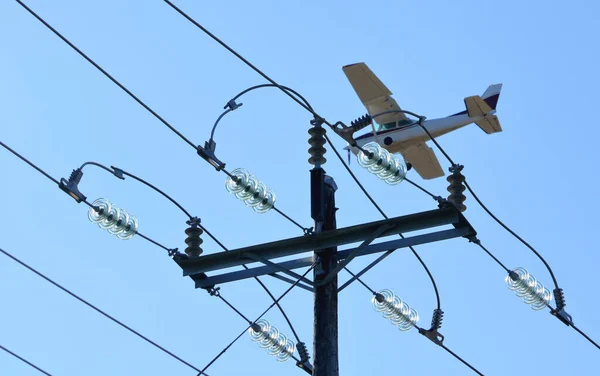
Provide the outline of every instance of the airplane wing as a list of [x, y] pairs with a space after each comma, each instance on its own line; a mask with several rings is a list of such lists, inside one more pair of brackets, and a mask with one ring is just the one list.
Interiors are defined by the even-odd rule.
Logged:
[[[349, 65], [342, 68], [349, 81], [370, 115], [374, 115], [385, 111], [396, 110], [400, 110], [400, 108], [395, 100], [391, 97], [392, 93], [368, 67], [365, 63], [358, 63]], [[374, 119], [377, 124], [384, 124], [407, 119], [404, 113], [395, 113], [379, 116]]]
[[431, 148], [424, 143], [418, 143], [400, 151], [404, 157], [405, 161], [411, 163], [413, 167], [423, 179], [432, 179], [443, 176], [445, 175], [436, 156]]

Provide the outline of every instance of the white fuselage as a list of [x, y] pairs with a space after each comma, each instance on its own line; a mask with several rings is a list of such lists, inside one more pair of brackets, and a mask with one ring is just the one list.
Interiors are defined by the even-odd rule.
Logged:
[[[429, 136], [425, 132], [418, 124], [414, 123], [391, 129], [383, 129], [377, 132], [377, 136], [369, 133], [356, 137], [357, 144], [361, 147], [367, 143], [375, 141], [393, 153], [398, 152], [409, 147], [414, 144], [424, 143], [429, 140]], [[485, 117], [470, 117], [465, 113], [437, 119], [425, 120], [423, 125], [433, 137], [438, 137], [469, 124], [483, 119]], [[352, 153], [357, 154], [359, 149], [351, 147]]]

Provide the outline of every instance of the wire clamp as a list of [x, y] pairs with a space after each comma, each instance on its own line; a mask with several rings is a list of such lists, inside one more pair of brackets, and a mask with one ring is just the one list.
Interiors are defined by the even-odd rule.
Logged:
[[172, 248], [174, 249], [169, 249], [167, 250], [169, 258], [170, 257], [174, 257], [179, 254], [180, 254], [178, 250], [178, 248]]
[[213, 287], [209, 289], [207, 289], [207, 291], [211, 296], [215, 296], [219, 297], [220, 295], [220, 291], [219, 293], [220, 287]]
[[312, 227], [308, 228], [304, 228], [303, 231], [305, 236], [313, 235], [314, 233], [314, 228]]

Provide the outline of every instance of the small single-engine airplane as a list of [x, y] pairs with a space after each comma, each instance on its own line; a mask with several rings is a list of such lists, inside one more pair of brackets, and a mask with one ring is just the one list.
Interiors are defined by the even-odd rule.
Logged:
[[[397, 112], [384, 114], [373, 119], [378, 124], [378, 128], [355, 138], [357, 144], [362, 147], [366, 143], [375, 141], [391, 153], [400, 152], [407, 163], [410, 163], [423, 179], [433, 179], [445, 175], [433, 150], [425, 143], [430, 139], [423, 129], [415, 121], [408, 119], [404, 113]], [[502, 84], [491, 85], [481, 96], [472, 96], [464, 98], [466, 110], [443, 118], [427, 120], [423, 121], [423, 125], [433, 137], [438, 137], [472, 123], [477, 124], [485, 133], [490, 134], [502, 131], [498, 118], [494, 116]], [[388, 111], [401, 110], [388, 88], [378, 79], [365, 63], [355, 63], [342, 68], [355, 91], [371, 116]], [[359, 149], [348, 145], [345, 149], [357, 154]]]

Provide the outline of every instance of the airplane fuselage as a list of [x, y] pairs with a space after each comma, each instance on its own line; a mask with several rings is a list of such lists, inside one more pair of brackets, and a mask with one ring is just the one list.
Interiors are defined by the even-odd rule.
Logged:
[[[355, 138], [357, 144], [361, 147], [367, 143], [375, 141], [392, 153], [399, 152], [413, 144], [424, 143], [430, 139], [423, 129], [417, 123], [413, 123], [395, 128], [382, 130], [378, 131], [376, 136], [371, 133], [364, 134]], [[484, 117], [470, 117], [465, 113], [442, 118], [426, 120], [422, 123], [433, 137], [438, 137], [477, 121], [484, 119]], [[352, 153], [357, 154], [359, 149], [355, 147], [351, 147]]]

